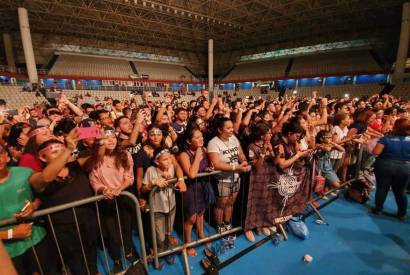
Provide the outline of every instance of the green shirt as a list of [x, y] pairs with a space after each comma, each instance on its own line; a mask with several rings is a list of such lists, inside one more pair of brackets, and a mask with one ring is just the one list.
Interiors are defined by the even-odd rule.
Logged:
[[[9, 178], [4, 183], [0, 183], [0, 220], [11, 218], [23, 208], [26, 200], [33, 201], [33, 195], [29, 183], [29, 178], [32, 174], [32, 170], [24, 167], [9, 167]], [[32, 232], [32, 236], [25, 239], [18, 239], [4, 240], [5, 247], [10, 257], [15, 257], [24, 254], [27, 250], [31, 248], [31, 245], [35, 245], [43, 239], [46, 233], [44, 228], [33, 224]], [[13, 225], [9, 225], [0, 228], [1, 231], [7, 230], [13, 227]]]

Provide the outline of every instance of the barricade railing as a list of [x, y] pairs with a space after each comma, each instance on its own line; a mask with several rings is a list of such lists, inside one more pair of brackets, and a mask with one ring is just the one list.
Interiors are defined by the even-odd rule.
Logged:
[[[205, 238], [178, 246], [158, 253], [158, 248], [156, 232], [155, 227], [155, 214], [153, 210], [153, 198], [155, 193], [159, 191], [159, 187], [154, 185], [154, 188], [150, 191], [149, 196], [150, 217], [151, 229], [152, 245], [154, 260], [154, 264], [155, 268], [159, 268], [159, 258], [181, 251], [185, 249], [199, 245], [219, 238], [223, 236], [237, 232], [243, 229], [241, 227], [237, 227], [225, 232], [221, 234], [220, 233], [214, 234]], [[220, 171], [212, 171], [214, 172], [202, 173], [198, 174], [195, 180], [199, 178], [206, 177], [210, 177], [223, 173]], [[167, 188], [173, 188], [173, 184], [177, 182], [176, 177], [167, 181], [168, 185]], [[189, 178], [185, 176], [184, 179], [186, 180]], [[190, 272], [186, 270], [186, 274]], [[183, 208], [181, 211], [183, 212]], [[184, 215], [181, 216], [184, 217]]]
[[[170, 248], [164, 251], [158, 252], [158, 247], [155, 226], [155, 214], [153, 210], [153, 195], [160, 189], [156, 185], [149, 193], [150, 220], [151, 226], [152, 247], [154, 260], [155, 269], [160, 267], [159, 258], [167, 256], [175, 253], [182, 252], [185, 271], [186, 274], [190, 274], [187, 253], [186, 249], [195, 247], [223, 237], [226, 235], [234, 234], [243, 230], [242, 226], [235, 227], [222, 233], [216, 233], [201, 239]], [[364, 146], [359, 146], [359, 150], [355, 150], [355, 153], [357, 153], [355, 167], [352, 178], [341, 183], [339, 188], [329, 190], [323, 194], [310, 200], [307, 205], [313, 206], [313, 212], [319, 215], [319, 217], [323, 218], [318, 210], [312, 204], [312, 203], [337, 190], [344, 188], [358, 178], [360, 174], [360, 170], [362, 162], [363, 152]], [[196, 178], [209, 177], [217, 175], [221, 173], [221, 171], [215, 171], [210, 173], [199, 173]], [[177, 178], [168, 180], [168, 188], [173, 188], [173, 184], [177, 182]], [[287, 240], [287, 237], [283, 227], [279, 224], [279, 229]], [[241, 225], [243, 225], [243, 216], [241, 212]], [[241, 190], [245, 185], [241, 182]], [[244, 193], [242, 193], [242, 201], [244, 198]], [[327, 205], [334, 200], [329, 200], [331, 201], [325, 204]], [[187, 177], [183, 178], [187, 180]]]
[[[88, 267], [87, 258], [85, 254], [83, 241], [80, 230], [76, 212], [76, 207], [84, 206], [85, 205], [95, 203], [97, 218], [97, 223], [100, 235], [100, 239], [104, 255], [105, 267], [108, 275], [110, 272], [106, 246], [104, 240], [101, 222], [100, 212], [98, 202], [105, 200], [104, 195], [97, 195], [95, 196], [72, 202], [36, 211], [30, 216], [24, 219], [11, 218], [0, 221], [0, 227], [23, 222], [34, 221], [40, 218], [47, 217], [49, 225], [57, 250], [59, 258], [62, 264], [63, 271], [67, 274], [65, 263], [62, 251], [63, 247], [60, 246], [54, 228], [51, 215], [60, 211], [72, 209], [76, 228], [80, 243], [84, 261], [88, 274], [90, 274]], [[145, 267], [148, 268], [147, 263], [147, 256], [146, 252], [142, 221], [140, 206], [137, 198], [131, 193], [123, 190], [118, 196], [124, 196], [130, 199], [135, 206], [136, 223], [140, 242], [140, 246], [141, 258]], [[123, 241], [119, 209], [116, 196], [114, 199], [115, 207], [121, 242], [122, 259], [125, 259], [124, 243]], [[31, 248], [35, 257], [35, 259], [41, 273], [43, 274], [40, 261], [33, 245], [31, 243]]]

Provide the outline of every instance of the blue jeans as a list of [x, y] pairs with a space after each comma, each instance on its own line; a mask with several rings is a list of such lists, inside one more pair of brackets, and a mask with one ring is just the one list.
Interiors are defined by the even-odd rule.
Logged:
[[382, 211], [385, 200], [389, 191], [391, 187], [394, 194], [395, 198], [398, 208], [398, 216], [402, 216], [406, 215], [407, 207], [407, 201], [406, 188], [410, 181], [410, 164], [409, 162], [393, 160], [389, 159], [377, 159], [375, 163], [376, 189], [375, 202], [377, 211]]

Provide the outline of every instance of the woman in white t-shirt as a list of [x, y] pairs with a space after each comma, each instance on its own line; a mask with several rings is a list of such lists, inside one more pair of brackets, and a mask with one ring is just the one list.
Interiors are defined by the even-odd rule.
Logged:
[[[336, 143], [337, 144], [342, 145], [347, 142], [351, 139], [347, 139], [348, 127], [350, 124], [350, 120], [351, 122], [349, 115], [343, 113], [339, 113], [334, 116], [333, 123], [334, 126], [331, 131], [332, 137], [332, 142]], [[333, 170], [337, 172], [340, 168], [342, 165], [342, 161], [344, 153], [337, 150], [332, 150], [330, 153], [330, 157], [333, 168]]]
[[215, 218], [218, 228], [218, 232], [223, 232], [231, 228], [231, 223], [234, 203], [239, 191], [240, 183], [239, 172], [249, 172], [251, 167], [248, 163], [238, 140], [234, 135], [234, 129], [232, 121], [228, 118], [224, 117], [215, 118], [213, 126], [216, 131], [216, 136], [209, 141], [207, 149], [209, 158], [215, 169], [223, 171], [218, 178], [218, 188], [217, 200], [215, 208]]

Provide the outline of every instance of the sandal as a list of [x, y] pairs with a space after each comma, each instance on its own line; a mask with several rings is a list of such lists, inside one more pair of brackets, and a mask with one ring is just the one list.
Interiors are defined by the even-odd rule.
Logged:
[[263, 226], [262, 231], [265, 236], [267, 236], [271, 235], [271, 231], [268, 229], [270, 228], [264, 227]]
[[177, 238], [173, 236], [169, 236], [168, 238], [169, 244], [174, 245], [178, 245], [178, 240]]
[[248, 231], [246, 231], [244, 235], [245, 235], [246, 239], [251, 242], [255, 242], [255, 238], [252, 231], [250, 230]]
[[205, 248], [203, 251], [206, 257], [210, 260], [213, 265], [217, 266], [221, 263], [220, 262], [218, 258], [209, 248]]
[[187, 254], [191, 257], [196, 257], [197, 255], [197, 253], [195, 249], [193, 248], [188, 248], [187, 250]]
[[201, 264], [202, 266], [205, 270], [206, 271], [205, 274], [210, 275], [218, 275], [219, 273], [217, 268], [211, 263], [209, 259], [205, 258], [201, 260]]

